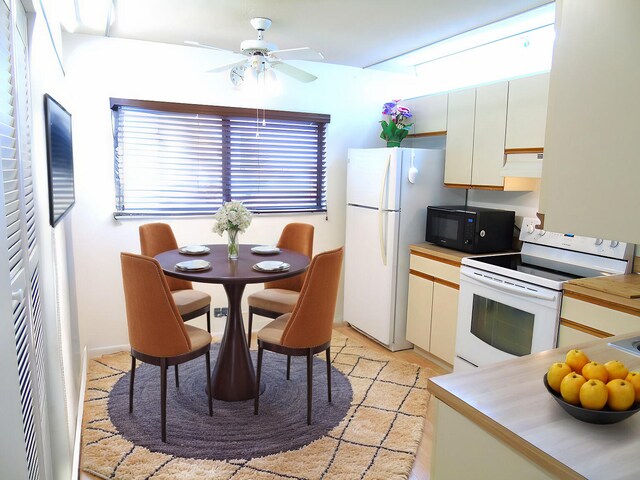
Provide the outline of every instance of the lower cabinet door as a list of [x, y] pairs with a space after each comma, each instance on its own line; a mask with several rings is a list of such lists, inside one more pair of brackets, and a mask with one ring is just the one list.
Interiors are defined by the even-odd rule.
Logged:
[[433, 288], [433, 315], [431, 321], [431, 328], [430, 353], [436, 356], [452, 365], [455, 357], [455, 342], [457, 323], [459, 290], [455, 288], [435, 282]]
[[429, 351], [431, 328], [431, 320], [433, 301], [433, 290], [434, 282], [413, 273], [409, 275], [408, 299], [407, 322], [406, 339], [425, 351]]

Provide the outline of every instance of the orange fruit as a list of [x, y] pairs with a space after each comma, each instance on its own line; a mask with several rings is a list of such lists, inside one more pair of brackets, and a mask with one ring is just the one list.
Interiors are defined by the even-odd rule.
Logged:
[[560, 392], [562, 397], [565, 401], [574, 405], [579, 405], [580, 403], [579, 393], [582, 386], [587, 380], [581, 375], [573, 372], [564, 377], [561, 383], [561, 390]]
[[628, 410], [633, 405], [635, 398], [635, 390], [633, 385], [625, 380], [621, 379], [614, 379], [607, 383], [606, 385], [608, 392], [608, 396], [607, 405], [611, 410], [620, 411]]
[[579, 393], [580, 404], [585, 408], [593, 410], [601, 410], [606, 405], [608, 397], [608, 390], [606, 386], [602, 381], [596, 379], [592, 379], [585, 382], [581, 387]]
[[551, 365], [547, 373], [547, 381], [550, 387], [557, 392], [560, 393], [560, 386], [561, 382], [564, 377], [572, 372], [571, 367], [567, 364], [563, 362], [557, 362]]
[[602, 364], [595, 361], [592, 361], [585, 364], [582, 369], [582, 374], [587, 380], [596, 379], [600, 380], [606, 384], [609, 380], [607, 371], [606, 367]]
[[567, 352], [566, 357], [566, 362], [571, 368], [575, 373], [581, 374], [583, 366], [590, 361], [586, 354], [582, 351], [578, 349], [574, 349]]
[[630, 371], [625, 379], [625, 380], [633, 385], [635, 390], [635, 402], [640, 402], [640, 371]]
[[624, 379], [626, 378], [629, 372], [628, 370], [622, 362], [618, 360], [612, 360], [605, 363], [604, 365], [607, 370], [609, 381], [617, 378]]

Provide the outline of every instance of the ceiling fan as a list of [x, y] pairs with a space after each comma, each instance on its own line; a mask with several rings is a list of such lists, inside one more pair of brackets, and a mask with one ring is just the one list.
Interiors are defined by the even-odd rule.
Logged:
[[[258, 32], [257, 40], [245, 40], [241, 42], [239, 55], [243, 55], [248, 58], [208, 70], [213, 73], [229, 70], [231, 81], [236, 85], [240, 85], [247, 73], [257, 79], [268, 70], [273, 69], [302, 82], [313, 82], [317, 77], [303, 70], [284, 62], [283, 58], [310, 60], [321, 60], [325, 58], [321, 54], [308, 47], [302, 47], [279, 50], [275, 44], [264, 41], [264, 33], [272, 24], [271, 19], [263, 17], [256, 17], [251, 19], [250, 23]], [[186, 41], [185, 43], [196, 46], [218, 50], [223, 50], [216, 47], [192, 41]]]

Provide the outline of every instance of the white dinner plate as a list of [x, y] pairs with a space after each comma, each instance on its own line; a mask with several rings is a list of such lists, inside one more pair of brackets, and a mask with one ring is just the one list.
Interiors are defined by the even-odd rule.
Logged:
[[290, 265], [287, 263], [279, 261], [265, 261], [255, 264], [253, 267], [255, 270], [265, 272], [276, 272], [285, 271], [289, 269]]
[[190, 255], [200, 255], [205, 254], [210, 252], [210, 248], [202, 245], [188, 245], [180, 248], [179, 251], [180, 253]]
[[255, 246], [250, 249], [253, 253], [265, 255], [275, 254], [280, 252], [280, 249], [278, 247], [270, 245], [258, 245], [260, 246]]
[[175, 266], [178, 270], [187, 271], [201, 271], [208, 270], [211, 266], [210, 262], [203, 260], [189, 260], [191, 261], [178, 262]]

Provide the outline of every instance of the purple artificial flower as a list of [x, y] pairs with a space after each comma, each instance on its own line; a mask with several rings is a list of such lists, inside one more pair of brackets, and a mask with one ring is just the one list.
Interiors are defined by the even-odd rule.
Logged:
[[383, 105], [383, 112], [381, 112], [385, 115], [394, 115], [396, 114], [396, 110], [397, 102], [388, 102]]
[[397, 112], [398, 114], [403, 116], [406, 118], [411, 118], [412, 116], [409, 109], [406, 107], [398, 105], [397, 108]]

